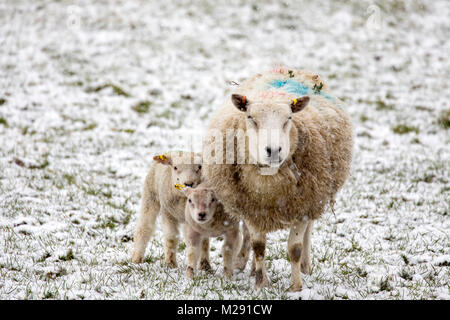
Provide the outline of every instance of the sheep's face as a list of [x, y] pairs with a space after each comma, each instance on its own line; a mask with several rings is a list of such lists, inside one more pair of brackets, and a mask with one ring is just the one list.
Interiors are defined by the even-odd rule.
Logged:
[[197, 164], [173, 164], [172, 167], [172, 184], [179, 184], [184, 185], [188, 187], [196, 187], [200, 183], [201, 179], [201, 165]]
[[183, 185], [189, 187], [196, 187], [201, 181], [201, 164], [196, 164], [192, 163], [193, 159], [191, 154], [187, 154], [187, 156], [185, 155], [173, 157], [166, 155], [153, 157], [155, 161], [161, 164], [171, 166], [171, 173], [172, 185]]
[[292, 126], [292, 114], [300, 111], [309, 103], [309, 97], [303, 97], [298, 99], [294, 99], [291, 103], [275, 102], [270, 103], [257, 101], [253, 102], [249, 102], [245, 96], [234, 94], [232, 96], [232, 102], [240, 111], [245, 112], [246, 120], [246, 128], [249, 139], [249, 156], [261, 166], [278, 167], [286, 160], [290, 153], [290, 133]]
[[217, 208], [218, 202], [213, 191], [210, 189], [204, 188], [198, 187], [200, 188], [186, 188], [184, 191], [188, 199], [187, 202], [187, 206], [189, 206], [189, 213], [193, 221], [199, 224], [204, 224], [211, 221], [214, 217]]

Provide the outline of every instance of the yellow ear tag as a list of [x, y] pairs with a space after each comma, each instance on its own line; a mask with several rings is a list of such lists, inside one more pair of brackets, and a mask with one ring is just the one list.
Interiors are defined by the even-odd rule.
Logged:
[[164, 155], [160, 155], [159, 158], [163, 161], [164, 161], [168, 158]]
[[298, 100], [297, 99], [293, 99], [293, 104], [296, 105]]
[[186, 187], [185, 185], [181, 184], [176, 184], [174, 185], [176, 189], [181, 190]]

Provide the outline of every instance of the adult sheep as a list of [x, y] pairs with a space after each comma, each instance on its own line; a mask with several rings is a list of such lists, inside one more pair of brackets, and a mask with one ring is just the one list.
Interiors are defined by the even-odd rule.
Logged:
[[[351, 121], [319, 76], [303, 70], [278, 69], [254, 76], [242, 83], [231, 97], [213, 116], [208, 128], [203, 147], [204, 168], [202, 173], [213, 189], [227, 212], [238, 219], [244, 220], [250, 232], [256, 288], [260, 288], [268, 285], [264, 261], [266, 245], [266, 233], [290, 227], [288, 247], [292, 271], [292, 291], [300, 291], [302, 287], [300, 271], [310, 273], [310, 239], [314, 221], [323, 214], [327, 205], [333, 205], [336, 194], [348, 177], [352, 156], [353, 138]], [[244, 153], [242, 147], [242, 132], [244, 132]]]

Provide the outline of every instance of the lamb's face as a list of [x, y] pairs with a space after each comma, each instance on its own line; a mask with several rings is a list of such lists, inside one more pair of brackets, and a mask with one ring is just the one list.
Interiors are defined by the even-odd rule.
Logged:
[[196, 164], [192, 163], [194, 159], [193, 154], [189, 153], [184, 153], [179, 156], [174, 157], [167, 155], [156, 156], [152, 159], [161, 164], [166, 165], [171, 167], [171, 179], [172, 185], [183, 185], [189, 187], [195, 187], [200, 184], [201, 180], [201, 164]]
[[196, 223], [201, 224], [207, 223], [213, 219], [217, 208], [218, 202], [212, 190], [205, 188], [188, 188], [185, 192], [187, 196], [188, 200], [188, 204], [187, 204], [190, 208], [189, 212], [191, 217]]
[[279, 167], [286, 159], [290, 153], [290, 133], [292, 126], [292, 114], [301, 110], [307, 105], [309, 98], [305, 97], [299, 99], [295, 99], [291, 104], [279, 102], [249, 102], [245, 96], [233, 95], [232, 100], [235, 105], [240, 111], [245, 112], [247, 133], [249, 137], [249, 156], [261, 166]]
[[201, 165], [197, 164], [189, 164], [177, 163], [179, 164], [174, 163], [171, 167], [172, 167], [172, 185], [178, 184], [185, 185], [185, 186], [195, 188], [201, 181]]

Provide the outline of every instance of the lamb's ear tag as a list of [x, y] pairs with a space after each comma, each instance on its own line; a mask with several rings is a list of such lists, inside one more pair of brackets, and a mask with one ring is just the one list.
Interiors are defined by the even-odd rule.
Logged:
[[186, 188], [186, 186], [182, 184], [175, 184], [174, 187], [179, 190], [181, 190], [185, 188]]
[[165, 165], [171, 165], [171, 159], [165, 155], [163, 154], [161, 155], [157, 155], [153, 157], [153, 160], [157, 162], [158, 163]]
[[163, 162], [167, 160], [167, 157], [163, 154], [161, 155], [157, 155], [153, 157], [153, 160], [161, 162]]
[[297, 104], [298, 100], [296, 98], [292, 100], [293, 102], [291, 103], [295, 106]]

